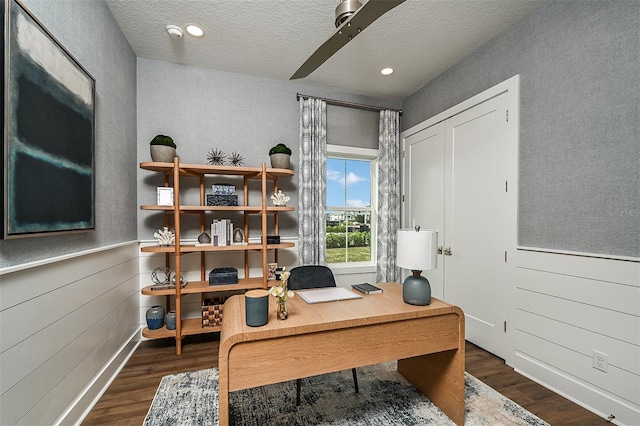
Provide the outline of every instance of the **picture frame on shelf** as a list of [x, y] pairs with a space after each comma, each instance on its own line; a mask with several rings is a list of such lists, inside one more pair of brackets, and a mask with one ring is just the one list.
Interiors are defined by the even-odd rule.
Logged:
[[174, 189], [171, 187], [157, 187], [157, 206], [174, 206]]

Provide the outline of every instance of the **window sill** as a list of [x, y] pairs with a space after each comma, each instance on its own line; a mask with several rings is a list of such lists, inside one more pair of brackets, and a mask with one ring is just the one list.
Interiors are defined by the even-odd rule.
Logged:
[[359, 264], [355, 263], [353, 264], [328, 264], [329, 268], [333, 271], [334, 275], [344, 275], [364, 273], [376, 273], [376, 264]]

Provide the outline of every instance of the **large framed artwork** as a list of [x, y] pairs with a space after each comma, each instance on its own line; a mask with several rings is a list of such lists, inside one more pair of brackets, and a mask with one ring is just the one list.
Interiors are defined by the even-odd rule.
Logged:
[[19, 0], [0, 0], [3, 12], [4, 55], [3, 80], [3, 104], [2, 113], [4, 124], [2, 187], [4, 191], [3, 239], [93, 230], [95, 226], [94, 140], [95, 136], [95, 80]]

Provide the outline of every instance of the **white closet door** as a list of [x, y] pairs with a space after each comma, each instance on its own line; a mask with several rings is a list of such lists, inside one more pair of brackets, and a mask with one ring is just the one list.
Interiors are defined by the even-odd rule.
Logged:
[[[405, 142], [404, 183], [405, 205], [403, 223], [405, 228], [414, 228], [417, 224], [423, 229], [433, 229], [438, 231], [438, 246], [442, 246], [444, 242], [444, 166], [445, 138], [444, 123], [438, 123], [407, 138]], [[439, 256], [437, 269], [421, 272], [431, 283], [432, 296], [443, 299], [444, 289], [444, 267]]]
[[519, 77], [515, 76], [403, 132], [404, 153], [403, 166], [403, 227], [408, 228], [414, 225], [438, 230], [439, 244], [445, 251], [439, 255], [437, 270], [422, 272], [431, 282], [433, 296], [461, 307], [466, 315], [466, 339], [509, 361], [513, 351], [513, 342], [508, 339], [513, 326], [506, 328], [508, 318], [513, 316], [513, 286], [514, 268], [507, 258], [507, 253], [516, 251], [517, 187], [517, 166]]
[[505, 238], [506, 223], [510, 223], [506, 216], [508, 211], [505, 184], [507, 177], [507, 136], [506, 127], [507, 93], [500, 95], [452, 117], [445, 122], [445, 249], [450, 248], [451, 254], [444, 257], [445, 275], [444, 300], [461, 307], [466, 314], [466, 339], [503, 358], [507, 347], [504, 331], [505, 312], [504, 297], [506, 287]]

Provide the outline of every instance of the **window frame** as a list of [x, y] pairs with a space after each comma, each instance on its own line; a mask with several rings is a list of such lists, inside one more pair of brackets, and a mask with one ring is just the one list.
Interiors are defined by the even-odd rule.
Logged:
[[325, 218], [328, 211], [340, 211], [367, 210], [371, 212], [371, 260], [367, 262], [353, 262], [327, 263], [330, 268], [341, 273], [362, 273], [375, 272], [377, 267], [377, 244], [373, 243], [377, 240], [377, 220], [378, 212], [377, 205], [378, 183], [377, 174], [379, 150], [377, 149], [332, 145], [327, 144], [327, 158], [350, 160], [364, 160], [370, 162], [371, 189], [371, 206], [368, 208], [361, 208], [332, 206], [326, 205]]

